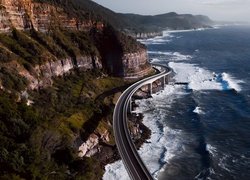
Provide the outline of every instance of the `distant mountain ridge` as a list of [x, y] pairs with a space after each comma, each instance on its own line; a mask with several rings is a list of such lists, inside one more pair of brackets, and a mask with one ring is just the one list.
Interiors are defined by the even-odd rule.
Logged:
[[85, 20], [89, 18], [95, 19], [99, 19], [110, 24], [120, 30], [125, 31], [129, 33], [138, 33], [159, 32], [167, 28], [170, 29], [189, 29], [209, 27], [214, 23], [209, 17], [202, 15], [180, 14], [174, 13], [176, 12], [171, 12], [163, 14], [155, 15], [149, 15], [129, 14], [117, 13], [92, 1], [88, 0], [34, 0], [32, 1], [51, 3], [61, 7], [70, 15], [74, 17], [76, 16], [81, 19]]
[[127, 25], [126, 29], [127, 29], [132, 32], [146, 32], [161, 31], [165, 29], [171, 29], [175, 30], [178, 29], [188, 29], [203, 28], [212, 27], [210, 26], [214, 23], [213, 22], [209, 17], [202, 15], [180, 14], [174, 13], [176, 12], [169, 12], [171, 13], [167, 13], [158, 15], [154, 15], [152, 16], [148, 15], [126, 14], [119, 14], [125, 20]]

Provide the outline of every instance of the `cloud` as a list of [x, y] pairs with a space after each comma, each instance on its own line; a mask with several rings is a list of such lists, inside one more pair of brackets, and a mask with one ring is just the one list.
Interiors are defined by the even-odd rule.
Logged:
[[246, 0], [203, 0], [199, 1], [200, 4], [207, 5], [217, 6], [218, 5], [229, 5], [241, 3], [245, 1]]

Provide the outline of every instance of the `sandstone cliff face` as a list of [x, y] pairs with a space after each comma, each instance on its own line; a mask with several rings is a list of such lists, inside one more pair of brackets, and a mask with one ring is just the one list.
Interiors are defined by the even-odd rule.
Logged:
[[[86, 21], [79, 21], [78, 19], [69, 17], [61, 8], [53, 6], [48, 4], [42, 3], [37, 3], [30, 0], [0, 0], [0, 32], [8, 32], [12, 26], [19, 30], [27, 30], [33, 28], [37, 30], [42, 32], [46, 32], [50, 30], [51, 26], [61, 26], [68, 29], [75, 30], [88, 30], [96, 24], [90, 20]], [[103, 27], [99, 25], [98, 27]]]
[[150, 65], [148, 62], [148, 55], [146, 50], [145, 49], [141, 49], [140, 51], [133, 53], [127, 53], [123, 55], [122, 60], [125, 71], [124, 72], [124, 77], [131, 78], [140, 78], [144, 76], [150, 72], [152, 70]]
[[25, 77], [28, 81], [29, 82], [28, 89], [35, 90], [35, 89], [44, 88], [53, 85], [53, 77], [63, 76], [65, 74], [69, 73], [69, 71], [75, 68], [78, 68], [83, 71], [95, 68], [102, 68], [102, 66], [100, 62], [99, 61], [98, 57], [80, 56], [82, 57], [78, 57], [76, 61], [77, 63], [78, 64], [74, 65], [72, 58], [69, 57], [64, 59], [53, 61], [49, 61], [41, 65], [36, 65], [31, 72], [26, 69], [17, 62], [15, 61], [11, 61], [13, 62], [7, 64], [6, 66], [10, 68], [16, 69], [21, 76]]
[[[37, 89], [43, 87], [51, 86], [53, 83], [52, 77], [62, 76], [67, 73], [72, 69], [77, 68], [84, 70], [92, 69], [96, 68], [101, 69], [107, 60], [109, 66], [104, 66], [111, 69], [110, 72], [115, 75], [132, 78], [139, 78], [147, 74], [151, 69], [147, 61], [147, 55], [146, 50], [142, 48], [136, 52], [132, 53], [126, 53], [118, 56], [114, 56], [115, 52], [112, 50], [110, 53], [110, 57], [100, 57], [100, 55], [80, 55], [76, 57], [70, 57], [62, 59], [57, 57], [51, 56], [46, 59], [39, 65], [32, 65], [33, 71], [30, 72], [20, 65], [15, 63], [19, 74], [27, 79], [29, 83], [29, 89]], [[80, 20], [76, 17], [72, 17], [65, 13], [63, 9], [46, 3], [38, 3], [31, 0], [0, 0], [0, 33], [6, 33], [11, 32], [13, 28], [23, 31], [34, 29], [37, 31], [46, 33], [52, 31], [53, 28], [58, 27], [62, 27], [65, 29], [78, 31], [90, 32], [93, 28], [102, 31], [105, 27], [103, 23], [98, 21], [86, 20], [84, 21]], [[116, 46], [120, 45], [109, 44], [105, 44], [102, 46], [107, 46], [107, 50], [111, 48], [108, 46]], [[111, 61], [108, 59], [114, 59]]]
[[[92, 57], [86, 56], [76, 57], [76, 65], [73, 64], [73, 62], [72, 58], [68, 58], [59, 60], [52, 62], [48, 62], [42, 65], [34, 67], [37, 73], [35, 77], [31, 75], [26, 76], [27, 80], [29, 77], [33, 77], [29, 86], [31, 90], [32, 89], [37, 89], [41, 87], [45, 87], [50, 86], [54, 83], [53, 82], [52, 78], [54, 77], [61, 76], [68, 73], [68, 72], [76, 67], [83, 71], [87, 70], [92, 69], [95, 67], [101, 68], [102, 67], [97, 57], [93, 57], [95, 58], [93, 60]], [[34, 78], [37, 77], [39, 78]]]

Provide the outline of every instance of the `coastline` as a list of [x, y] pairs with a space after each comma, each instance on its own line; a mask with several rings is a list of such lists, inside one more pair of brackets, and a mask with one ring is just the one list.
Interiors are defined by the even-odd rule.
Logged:
[[[187, 145], [192, 144], [190, 139], [185, 140], [185, 138], [188, 134], [181, 130], [165, 126], [160, 119], [162, 119], [166, 110], [161, 107], [171, 106], [174, 98], [182, 98], [187, 94], [186, 89], [179, 88], [178, 86], [170, 86], [162, 93], [153, 94], [153, 99], [149, 100], [145, 99], [138, 101], [139, 107], [135, 112], [144, 114], [142, 123], [146, 126], [150, 128], [151, 134], [150, 139], [143, 144], [139, 151], [140, 155], [148, 166], [151, 172], [155, 178], [160, 178], [164, 175], [165, 167], [169, 165], [167, 173], [171, 174], [178, 171], [170, 163], [176, 161], [175, 156], [188, 155], [189, 151], [186, 151]], [[179, 53], [179, 59], [173, 59], [172, 66], [178, 71], [174, 71], [180, 76], [176, 77], [181, 82], [183, 78], [188, 78], [190, 73], [195, 74], [190, 81], [192, 83], [188, 88], [198, 91], [208, 91], [210, 90], [230, 92], [235, 90], [240, 93], [241, 89], [238, 85], [243, 82], [235, 78], [229, 73], [221, 71], [214, 71], [217, 73], [203, 67], [196, 66], [189, 62], [184, 61], [189, 60], [193, 57], [187, 58], [183, 58], [191, 55], [184, 55], [181, 58]], [[121, 161], [114, 163], [105, 167], [107, 173], [110, 173], [113, 177], [105, 175], [104, 180], [120, 179], [127, 180], [126, 171], [124, 174], [125, 169]], [[199, 104], [196, 104], [191, 111], [196, 116], [203, 116], [207, 113], [203, 107]], [[206, 142], [207, 144], [204, 149], [205, 153], [213, 154], [210, 142]], [[222, 75], [222, 81], [218, 79], [216, 80], [211, 80], [216, 73], [216, 74]], [[224, 82], [228, 83], [228, 86], [223, 88]], [[193, 51], [195, 54], [199, 53], [199, 49]], [[198, 30], [186, 30], [181, 32], [196, 31]], [[221, 27], [214, 27], [215, 30]], [[201, 173], [198, 169], [197, 173]], [[190, 71], [185, 73], [186, 70]], [[169, 34], [169, 31], [165, 32]], [[172, 57], [174, 54], [172, 51]], [[207, 170], [213, 170], [212, 168]], [[177, 32], [181, 31], [174, 31]]]
[[[135, 114], [133, 115], [132, 116], [132, 120], [130, 116], [129, 121], [129, 123], [132, 123], [134, 127], [138, 126], [145, 130], [140, 132], [143, 132], [139, 135], [142, 137], [138, 139], [138, 136], [135, 143], [138, 150], [141, 150], [144, 145], [153, 143], [153, 141], [149, 140], [152, 138], [152, 134], [155, 133], [157, 126], [154, 127], [156, 128], [152, 128], [152, 124], [150, 124], [150, 122], [146, 120], [144, 120], [148, 118], [149, 117], [145, 117], [143, 113], [138, 110], [138, 104], [136, 104], [137, 108], [136, 106]], [[162, 31], [162, 35], [161, 36], [157, 36], [145, 39], [136, 39], [139, 41], [143, 43], [148, 40], [150, 39], [154, 39], [161, 38], [165, 36], [169, 33], [187, 32], [194, 31], [200, 31], [208, 29], [212, 29], [210, 28], [201, 28], [199, 29], [177, 30], [170, 30]], [[120, 167], [123, 166], [121, 161], [117, 161], [120, 160], [120, 157], [114, 159], [105, 165], [105, 172], [104, 176], [103, 177], [104, 180], [110, 180], [110, 177], [106, 175], [105, 175], [107, 172], [114, 175], [114, 177], [116, 176], [114, 171], [113, 173], [110, 167], [114, 163], [116, 167]], [[153, 173], [154, 177], [156, 177], [163, 167], [159, 167], [159, 169]], [[123, 174], [124, 175], [120, 177], [116, 177], [116, 178], [121, 179], [121, 178], [125, 180], [126, 178], [127, 177]], [[170, 91], [169, 94], [173, 93], [171, 89]], [[162, 93], [158, 91], [157, 95]], [[147, 100], [147, 98], [142, 98], [143, 100]], [[119, 172], [123, 173], [122, 170]], [[150, 52], [148, 51], [147, 51], [148, 53]], [[146, 132], [145, 134], [143, 133]]]
[[[137, 113], [139, 114], [134, 114], [129, 117], [129, 124], [132, 136], [134, 138], [135, 142], [134, 142], [137, 149], [140, 149], [143, 144], [147, 142], [151, 135], [151, 131], [148, 127], [143, 124], [143, 114], [141, 113]], [[104, 142], [100, 144], [102, 147], [100, 151], [101, 152], [96, 153], [93, 157], [100, 160], [100, 162], [104, 170], [105, 170], [105, 166], [116, 162], [120, 160], [121, 160], [120, 156], [117, 149], [116, 145], [110, 145]]]
[[[154, 129], [150, 128], [152, 126], [143, 120], [146, 120], [143, 118], [145, 118], [142, 112], [138, 112], [138, 106], [136, 103], [136, 109], [134, 113], [129, 117], [128, 116], [130, 127], [139, 127], [139, 133], [137, 137], [136, 136], [132, 137], [135, 139], [135, 144], [137, 149], [140, 150], [141, 148], [145, 143], [150, 144], [153, 142], [149, 141], [148, 140], [153, 137], [152, 136], [152, 131], [154, 131]], [[112, 172], [112, 170], [108, 169], [112, 164], [117, 164], [114, 166], [119, 166], [119, 167], [123, 166], [123, 165], [117, 149], [115, 146], [113, 158], [111, 156], [110, 160], [105, 162], [104, 166], [105, 172], [103, 176], [103, 180], [110, 180], [113, 179], [106, 174], [108, 171], [110, 174], [114, 174], [116, 172]], [[158, 35], [148, 38], [142, 38], [136, 39], [140, 42], [143, 43], [143, 41], [147, 41], [149, 39], [154, 39], [159, 37], [160, 38], [165, 36], [165, 33], [183, 32], [196, 31], [205, 30], [205, 28], [201, 29], [178, 30], [170, 30], [162, 31], [160, 36]], [[115, 177], [122, 180], [127, 180], [128, 175], [126, 175], [119, 177]], [[154, 172], [153, 176], [156, 177], [158, 173], [163, 167], [160, 167], [158, 171]], [[144, 100], [148, 99], [148, 97], [142, 97], [143, 101]], [[133, 128], [129, 130], [131, 131], [134, 135], [136, 132], [133, 133]], [[156, 90], [158, 87], [158, 85], [156, 85]], [[101, 151], [98, 155], [102, 154]], [[125, 168], [124, 171], [126, 171]]]

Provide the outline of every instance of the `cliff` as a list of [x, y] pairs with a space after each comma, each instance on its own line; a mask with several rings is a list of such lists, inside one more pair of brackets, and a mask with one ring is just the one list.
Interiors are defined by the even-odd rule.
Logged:
[[11, 67], [17, 71], [20, 76], [25, 77], [28, 81], [29, 82], [28, 89], [34, 90], [36, 89], [45, 88], [53, 85], [53, 78], [60, 76], [66, 75], [70, 73], [70, 70], [77, 68], [83, 71], [94, 69], [94, 67], [101, 68], [102, 66], [100, 62], [99, 61], [98, 57], [82, 56], [76, 58], [76, 66], [71, 62], [73, 62], [72, 58], [59, 59], [55, 61], [50, 61], [45, 63], [41, 65], [35, 65], [32, 70], [32, 73], [19, 64], [17, 61], [13, 61], [10, 63], [6, 64], [6, 67]]
[[[112, 129], [112, 113], [115, 102], [119, 95], [112, 96], [115, 92], [122, 91], [129, 83], [123, 79], [130, 78], [137, 79], [151, 72], [151, 67], [147, 61], [146, 47], [117, 29], [106, 19], [99, 16], [99, 12], [106, 11], [103, 7], [99, 6], [95, 12], [91, 5], [97, 6], [92, 1], [82, 0], [0, 0], [0, 125], [0, 179], [101, 179], [105, 164], [112, 162], [119, 158], [115, 144]], [[135, 124], [134, 135], [139, 137], [141, 132]]]
[[[137, 67], [138, 63], [141, 65], [146, 65], [147, 61], [146, 49], [136, 41], [117, 31], [111, 28], [101, 19], [90, 15], [86, 12], [80, 17], [67, 11], [64, 6], [54, 3], [42, 1], [22, 0], [0, 0], [0, 33], [2, 33], [0, 43], [1, 53], [4, 58], [4, 62], [0, 65], [4, 67], [10, 67], [9, 72], [22, 77], [26, 78], [29, 89], [37, 89], [53, 85], [53, 77], [62, 76], [74, 69], [87, 70], [103, 68], [112, 75], [125, 77], [135, 64], [134, 76], [138, 78], [150, 71], [150, 68], [143, 69], [144, 66]], [[129, 63], [130, 65], [129, 70], [124, 66]], [[136, 54], [136, 52], [139, 56], [132, 55], [128, 56], [128, 54]], [[80, 8], [75, 12], [82, 12]], [[6, 56], [6, 54], [11, 54], [11, 56]], [[126, 59], [126, 63], [123, 63], [124, 59]], [[104, 38], [109, 37], [111, 40]], [[16, 67], [17, 71], [13, 71]], [[114, 47], [119, 45], [119, 48]], [[127, 44], [122, 42], [129, 42]]]
[[90, 30], [94, 25], [96, 23], [90, 20], [84, 21], [77, 19], [77, 17], [70, 17], [65, 13], [63, 9], [49, 4], [34, 2], [31, 0], [0, 0], [1, 7], [0, 14], [1, 24], [0, 28], [1, 32], [8, 32], [13, 27], [19, 30], [29, 30], [33, 28], [38, 31], [47, 32], [53, 28], [61, 26], [70, 30]]

